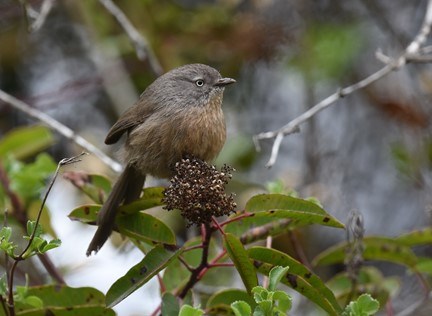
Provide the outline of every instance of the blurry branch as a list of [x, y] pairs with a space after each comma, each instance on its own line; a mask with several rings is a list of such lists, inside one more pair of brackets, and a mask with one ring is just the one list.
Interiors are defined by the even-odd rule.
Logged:
[[101, 161], [107, 165], [116, 172], [121, 172], [122, 168], [121, 164], [112, 159], [95, 146], [82, 137], [78, 135], [72, 130], [68, 127], [59, 122], [46, 114], [31, 107], [27, 104], [16, 98], [8, 94], [0, 89], [0, 100], [23, 112], [29, 116], [34, 118], [46, 124], [51, 128], [59, 133], [65, 137], [71, 140], [85, 150], [93, 154], [98, 157]]
[[274, 139], [270, 158], [266, 165], [268, 167], [273, 166], [276, 161], [283, 138], [288, 135], [298, 131], [300, 125], [304, 123], [321, 111], [333, 104], [340, 99], [369, 85], [384, 77], [393, 71], [397, 71], [410, 62], [427, 62], [432, 60], [432, 56], [423, 54], [430, 52], [430, 47], [421, 48], [430, 32], [432, 21], [432, 0], [428, 0], [426, 12], [421, 28], [419, 32], [398, 58], [392, 58], [384, 55], [380, 52], [377, 52], [376, 57], [380, 60], [385, 63], [385, 66], [362, 80], [358, 82], [340, 89], [333, 94], [321, 101], [299, 116], [295, 118], [277, 130], [264, 132], [254, 136], [254, 142], [257, 150], [260, 150], [259, 141], [263, 139]]
[[138, 58], [143, 61], [147, 60], [149, 64], [151, 69], [156, 76], [163, 74], [163, 69], [150, 47], [147, 41], [137, 30], [132, 24], [126, 16], [115, 3], [110, 0], [99, 0], [100, 3], [115, 17], [130, 39], [135, 48], [136, 52]]
[[40, 8], [40, 12], [38, 13], [33, 9], [32, 9], [28, 3], [25, 4], [25, 8], [28, 16], [34, 19], [34, 22], [29, 26], [29, 30], [32, 32], [39, 30], [41, 28], [45, 21], [54, 4], [54, 0], [44, 0]]
[[[58, 164], [55, 172], [48, 186], [47, 191], [44, 196], [35, 221], [33, 230], [30, 235], [27, 244], [18, 256], [13, 256], [14, 261], [10, 270], [8, 282], [8, 297], [9, 315], [15, 315], [14, 298], [14, 277], [15, 271], [19, 263], [20, 262], [26, 259], [31, 246], [36, 237], [37, 232], [43, 210], [47, 199], [50, 192], [59, 173], [61, 167], [81, 161], [81, 157], [86, 154], [84, 152], [76, 156], [69, 158], [65, 158], [61, 160]], [[65, 283], [60, 274], [56, 271], [60, 280], [61, 285]], [[50, 268], [55, 266], [52, 265]]]

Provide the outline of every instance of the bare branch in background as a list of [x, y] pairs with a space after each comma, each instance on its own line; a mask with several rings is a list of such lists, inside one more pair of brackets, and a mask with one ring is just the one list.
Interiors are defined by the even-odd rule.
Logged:
[[137, 56], [141, 61], [147, 60], [149, 64], [151, 69], [156, 76], [163, 74], [163, 69], [161, 65], [155, 56], [149, 45], [147, 40], [142, 36], [132, 24], [126, 16], [115, 3], [110, 0], [99, 0], [100, 3], [115, 17], [130, 39], [135, 48]]
[[[46, 19], [54, 4], [55, 0], [44, 0], [40, 8], [40, 12], [36, 14], [31, 14], [35, 16], [35, 19], [33, 23], [29, 26], [29, 31], [34, 32], [40, 29], [44, 23]], [[27, 7], [26, 7], [27, 11], [31, 8]]]
[[71, 140], [79, 146], [90, 153], [94, 154], [98, 158], [116, 172], [121, 172], [123, 168], [120, 163], [112, 159], [103, 152], [98, 148], [92, 144], [82, 137], [76, 134], [73, 130], [54, 119], [46, 114], [31, 107], [27, 104], [1, 90], [0, 91], [0, 100], [1, 100], [31, 117], [32, 117], [46, 124], [51, 128], [59, 133], [65, 137]]
[[277, 130], [264, 132], [254, 136], [254, 140], [257, 150], [260, 150], [259, 141], [263, 139], [274, 139], [270, 158], [266, 165], [268, 168], [275, 164], [283, 138], [288, 135], [299, 130], [299, 126], [307, 121], [321, 111], [333, 104], [340, 99], [377, 81], [392, 72], [400, 69], [410, 62], [424, 62], [431, 60], [431, 56], [423, 55], [427, 50], [422, 48], [430, 32], [432, 21], [432, 0], [429, 0], [422, 26], [419, 32], [398, 58], [394, 59], [384, 55], [378, 51], [377, 56], [378, 59], [386, 63], [385, 66], [369, 76], [358, 82], [349, 86], [340, 89], [336, 92], [318, 103], [305, 112]]

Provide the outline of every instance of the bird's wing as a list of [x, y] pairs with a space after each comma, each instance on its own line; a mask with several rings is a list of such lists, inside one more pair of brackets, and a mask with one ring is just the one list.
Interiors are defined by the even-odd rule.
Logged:
[[107, 135], [105, 141], [106, 144], [112, 144], [117, 142], [124, 133], [129, 131], [135, 127], [141, 124], [152, 114], [154, 110], [154, 106], [148, 102], [144, 102], [142, 98], [133, 105], [133, 106], [123, 113], [115, 124], [112, 126]]

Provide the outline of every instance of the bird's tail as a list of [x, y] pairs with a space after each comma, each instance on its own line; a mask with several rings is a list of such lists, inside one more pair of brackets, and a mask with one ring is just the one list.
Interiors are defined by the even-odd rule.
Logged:
[[87, 256], [91, 255], [94, 250], [96, 254], [109, 237], [114, 227], [118, 208], [123, 201], [126, 204], [131, 202], [139, 198], [145, 181], [145, 175], [143, 175], [139, 172], [130, 164], [128, 164], [118, 179], [107, 199], [99, 211], [97, 219], [98, 228], [86, 252]]

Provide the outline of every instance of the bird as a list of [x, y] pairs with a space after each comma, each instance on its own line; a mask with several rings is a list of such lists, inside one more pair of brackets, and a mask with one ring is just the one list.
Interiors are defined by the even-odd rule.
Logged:
[[145, 182], [146, 174], [159, 178], [169, 178], [173, 175], [176, 162], [187, 156], [191, 156], [204, 161], [210, 161], [218, 155], [226, 141], [226, 126], [222, 106], [224, 88], [228, 85], [235, 83], [234, 79], [222, 76], [217, 70], [210, 66], [196, 63], [182, 66], [169, 71], [159, 77], [145, 89], [137, 101], [119, 117], [106, 136], [105, 143], [109, 145], [116, 143], [126, 134], [124, 146], [120, 153], [125, 167], [98, 213], [96, 222], [98, 226], [86, 252], [87, 256], [98, 252], [110, 235], [114, 227], [118, 208], [122, 203], [127, 204], [139, 198]]

